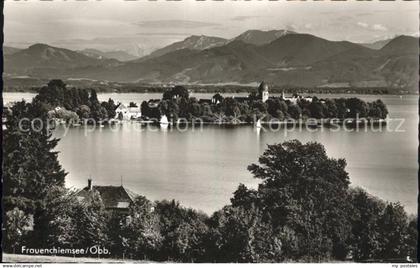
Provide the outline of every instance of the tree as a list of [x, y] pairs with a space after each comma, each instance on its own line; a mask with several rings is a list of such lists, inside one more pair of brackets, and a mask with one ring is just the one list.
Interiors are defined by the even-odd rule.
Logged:
[[378, 221], [385, 206], [384, 202], [370, 195], [361, 189], [359, 188], [349, 191], [349, 200], [352, 206], [352, 210], [349, 216], [352, 228], [352, 234], [348, 242], [350, 245], [352, 252], [353, 258], [357, 261], [373, 259], [380, 250], [379, 243], [379, 238]]
[[141, 112], [142, 116], [145, 116], [150, 117], [149, 112], [150, 108], [149, 110], [149, 106], [147, 102], [148, 101], [143, 101], [141, 104]]
[[171, 89], [167, 90], [163, 93], [163, 99], [165, 100], [169, 100], [175, 98], [182, 98], [187, 99], [189, 98], [189, 94], [187, 89], [182, 86], [180, 86], [178, 85]]
[[59, 246], [64, 247], [72, 247], [76, 245], [79, 238], [76, 224], [76, 220], [79, 216], [76, 209], [78, 205], [78, 200], [76, 199], [75, 192], [62, 187], [53, 186], [48, 189], [46, 196], [42, 204], [43, 208], [42, 221], [44, 224], [43, 234], [38, 238], [43, 242], [39, 243], [48, 247], [55, 247]]
[[325, 117], [324, 112], [324, 108], [321, 102], [317, 101], [312, 101], [308, 107], [310, 114], [312, 118], [320, 119]]
[[41, 88], [40, 89], [38, 95], [34, 98], [36, 102], [37, 101], [44, 102], [49, 104], [55, 107], [56, 106], [63, 106], [65, 101], [65, 95], [66, 87], [65, 83], [61, 80], [56, 79], [58, 80], [53, 80], [49, 81], [48, 85]]
[[60, 187], [64, 187], [64, 181], [66, 173], [62, 168], [58, 161], [57, 152], [53, 151], [59, 140], [52, 137], [52, 132], [51, 125], [48, 124], [47, 107], [40, 101], [34, 100], [33, 104], [24, 101], [18, 102], [11, 108], [11, 113], [7, 114], [6, 130], [4, 130], [3, 143], [3, 176], [4, 182], [3, 187], [3, 193], [4, 207], [6, 211], [12, 210], [18, 208], [28, 214], [34, 215], [34, 234], [30, 243], [37, 243], [41, 242], [38, 238], [43, 236], [44, 228], [42, 217], [46, 208], [42, 205], [49, 188], [55, 186]]
[[116, 112], [117, 106], [114, 101], [110, 98], [109, 99], [107, 102], [102, 102], [101, 105], [105, 109], [108, 116], [108, 119], [111, 119], [116, 117]]
[[[132, 256], [142, 259], [150, 259], [154, 257], [160, 248], [162, 241], [162, 237], [160, 233], [159, 219], [157, 214], [153, 210], [152, 203], [143, 196], [138, 196], [129, 207], [129, 214], [127, 219], [123, 225], [121, 232], [123, 235], [123, 240], [126, 241], [128, 250]], [[111, 230], [114, 232], [118, 230]]]
[[280, 120], [282, 120], [284, 116], [285, 113], [287, 113], [288, 107], [285, 101], [278, 99], [270, 99], [266, 101], [267, 105], [267, 112], [272, 116]]
[[418, 258], [417, 254], [418, 242], [418, 219], [417, 215], [416, 215], [409, 220], [407, 233], [408, 233], [407, 240], [408, 252], [408, 256], [414, 261], [412, 262], [417, 262]]
[[331, 255], [336, 258], [342, 258], [346, 253], [347, 249], [343, 247], [348, 237], [349, 230], [349, 224], [347, 216], [349, 209], [346, 199], [349, 182], [349, 178], [345, 169], [346, 163], [344, 159], [333, 159], [328, 157], [323, 146], [318, 143], [311, 143], [303, 144], [296, 140], [270, 146], [259, 159], [259, 164], [252, 164], [248, 168], [254, 176], [262, 181], [258, 189], [258, 194], [261, 199], [261, 207], [271, 219], [275, 228], [279, 230], [284, 229], [291, 230], [298, 239], [298, 252], [283, 251], [288, 257], [297, 259], [304, 258], [320, 260]]
[[15, 208], [5, 213], [5, 221], [4, 219], [5, 230], [3, 233], [4, 242], [3, 245], [6, 251], [15, 253], [17, 248], [22, 244], [26, 231], [25, 229], [28, 225], [29, 221], [29, 217], [21, 210], [16, 207]]
[[169, 201], [164, 200], [156, 203], [155, 209], [160, 218], [160, 228], [163, 238], [161, 250], [159, 256], [161, 260], [175, 260], [186, 262], [198, 261], [203, 259], [206, 249], [204, 242], [207, 235], [208, 228], [205, 222], [207, 218], [206, 214], [199, 213], [194, 210], [181, 207], [175, 200]]
[[77, 108], [76, 112], [79, 117], [79, 118], [84, 119], [88, 119], [90, 118], [91, 110], [87, 105], [82, 105]]
[[212, 230], [210, 239], [213, 241], [214, 248], [211, 252], [213, 261], [222, 262], [274, 262], [282, 260], [282, 244], [280, 239], [273, 231], [271, 223], [263, 220], [263, 212], [253, 205], [247, 208], [241, 206], [237, 207], [226, 206], [224, 209], [215, 213], [210, 220], [210, 225]]
[[95, 89], [91, 89], [90, 92], [89, 100], [91, 105], [99, 104], [99, 100], [98, 100], [96, 91]]
[[[38, 205], [39, 201], [45, 197], [46, 191], [50, 186], [58, 186], [63, 187], [66, 174], [59, 163], [57, 156], [57, 152], [53, 151], [59, 140], [52, 137], [52, 132], [51, 125], [48, 124], [47, 111], [41, 102], [35, 101], [33, 104], [22, 101], [16, 103], [11, 109], [11, 113], [7, 115], [6, 130], [4, 130], [3, 143], [3, 156], [4, 202], [6, 210], [10, 210], [17, 206], [26, 212], [33, 212]], [[24, 118], [29, 120], [20, 120]]]
[[75, 247], [80, 247], [85, 248], [97, 245], [98, 246], [102, 245], [106, 245], [109, 240], [107, 234], [108, 213], [106, 211], [100, 195], [96, 190], [92, 190], [83, 200], [76, 203], [73, 216], [77, 237], [77, 242]]
[[98, 103], [93, 103], [91, 107], [91, 113], [90, 115], [92, 119], [96, 122], [100, 122], [100, 121], [108, 119], [108, 114], [106, 109]]
[[330, 118], [337, 118], [338, 114], [338, 109], [336, 104], [335, 99], [326, 99], [325, 103], [325, 107], [324, 112], [325, 117]]
[[259, 113], [266, 114], [267, 112], [267, 104], [261, 101], [262, 100], [259, 100], [252, 102], [252, 108], [253, 108]]
[[162, 98], [162, 100], [167, 100], [172, 99], [173, 95], [172, 94], [172, 90], [167, 90], [165, 91], [164, 92]]
[[362, 100], [358, 98], [349, 98], [345, 101], [348, 112], [348, 117], [352, 118], [356, 118], [357, 115], [360, 118], [366, 117], [367, 116], [368, 108], [367, 103]]
[[216, 104], [219, 103], [221, 103], [222, 102], [224, 98], [223, 97], [220, 93], [216, 93], [212, 98]]
[[251, 206], [259, 203], [259, 200], [258, 191], [252, 189], [248, 189], [244, 184], [240, 184], [237, 189], [233, 194], [233, 196], [231, 199], [231, 203], [233, 207], [249, 207]]
[[170, 114], [169, 113], [169, 107], [168, 102], [170, 101], [166, 100], [162, 100], [159, 104], [160, 113], [164, 115]]
[[179, 86], [175, 86], [172, 90], [172, 95], [175, 97], [179, 98], [183, 98], [187, 99], [189, 98], [189, 94], [187, 89], [185, 87], [181, 86], [177, 85]]
[[368, 116], [375, 118], [379, 118], [384, 119], [387, 117], [388, 113], [388, 111], [385, 104], [380, 100], [377, 100], [369, 104], [369, 107]]
[[337, 116], [339, 119], [343, 119], [347, 118], [349, 111], [346, 105], [346, 99], [342, 98], [335, 100], [337, 109]]
[[298, 105], [292, 104], [288, 107], [288, 112], [291, 117], [296, 120], [298, 120], [302, 114], [302, 110], [301, 109]]
[[379, 245], [380, 249], [376, 257], [383, 260], [402, 259], [406, 259], [408, 255], [408, 248], [406, 244], [407, 230], [407, 226], [408, 220], [407, 215], [402, 206], [398, 203], [388, 203], [385, 208], [383, 213], [378, 221], [379, 237]]

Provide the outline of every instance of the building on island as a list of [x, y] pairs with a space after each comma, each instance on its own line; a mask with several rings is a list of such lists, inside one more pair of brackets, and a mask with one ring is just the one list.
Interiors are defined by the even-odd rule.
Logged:
[[76, 197], [79, 202], [84, 202], [88, 196], [94, 193], [98, 193], [103, 203], [106, 210], [124, 214], [128, 212], [129, 207], [134, 201], [137, 195], [123, 186], [101, 186], [92, 184], [92, 179], [88, 179], [88, 185], [84, 188], [76, 193]]
[[148, 107], [152, 109], [154, 108], [158, 108], [161, 101], [160, 99], [151, 99], [146, 103], [148, 103]]
[[136, 107], [132, 106], [127, 106], [121, 103], [120, 102], [117, 106], [117, 107], [115, 110], [116, 114], [116, 118], [119, 119], [127, 120], [136, 119], [140, 117], [141, 117], [141, 111], [139, 107], [137, 105]]
[[[304, 100], [311, 102], [313, 98], [309, 97], [303, 97], [297, 94], [294, 94], [290, 97], [285, 96], [284, 92], [282, 92], [281, 96], [270, 96], [269, 91], [269, 86], [267, 82], [263, 81], [258, 86], [256, 94], [254, 92], [249, 96], [231, 96], [235, 101], [239, 103], [248, 103], [254, 100], [260, 100], [265, 103], [267, 100], [272, 99], [272, 100], [279, 99], [295, 104], [299, 101]], [[224, 98], [217, 92], [211, 99], [200, 99], [198, 102], [201, 104], [218, 104], [222, 102]]]
[[261, 102], [266, 102], [269, 98], [269, 88], [267, 83], [263, 81], [262, 81], [259, 86], [258, 89], [258, 97], [263, 101]]
[[312, 102], [312, 97], [304, 97], [295, 93], [295, 94], [292, 95], [292, 97], [287, 97], [284, 95], [284, 91], [282, 91], [282, 93], [281, 98], [286, 101], [289, 101], [294, 104], [297, 104], [298, 101], [304, 100], [310, 102]]
[[222, 102], [223, 100], [223, 96], [219, 93], [217, 93], [212, 97], [211, 102], [213, 104], [218, 104]]

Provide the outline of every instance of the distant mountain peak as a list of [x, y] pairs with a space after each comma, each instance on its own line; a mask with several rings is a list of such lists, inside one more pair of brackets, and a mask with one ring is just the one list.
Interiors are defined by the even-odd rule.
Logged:
[[368, 48], [378, 50], [382, 48], [392, 40], [393, 39], [382, 39], [384, 40], [379, 40], [368, 43], [362, 43], [360, 44]]
[[200, 39], [211, 38], [215, 38], [213, 37], [212, 37], [204, 35], [193, 35], [189, 36], [183, 40], [194, 39]]
[[37, 43], [35, 44], [34, 44], [28, 47], [28, 50], [38, 50], [52, 47], [48, 45], [43, 43]]
[[142, 60], [148, 59], [161, 56], [165, 54], [179, 50], [185, 49], [196, 50], [203, 50], [226, 44], [227, 40], [223, 38], [211, 36], [201, 35], [191, 35], [183, 40], [178, 42], [173, 43], [167, 46], [157, 50], [153, 52], [149, 55], [141, 59]]
[[[84, 78], [122, 82], [167, 83], [173, 82], [214, 84], [223, 83], [239, 83], [246, 84], [258, 81], [267, 80], [276, 85], [288, 85], [308, 87], [331, 85], [342, 83], [349, 86], [386, 87], [417, 90], [418, 84], [418, 64], [419, 46], [417, 37], [407, 36], [397, 36], [382, 48], [377, 50], [367, 48], [359, 44], [343, 41], [333, 41], [308, 34], [300, 34], [285, 30], [274, 30], [268, 31], [250, 30], [231, 40], [203, 35], [192, 35], [157, 51], [152, 55], [128, 62], [123, 62], [86, 56], [80, 52], [49, 46], [45, 44], [36, 44], [5, 57], [5, 73], [12, 75], [24, 75], [43, 78], [58, 77]], [[97, 50], [88, 50], [84, 52], [93, 53]]]
[[288, 30], [266, 30], [268, 31], [252, 29], [254, 30], [248, 30], [236, 37], [231, 41], [235, 41], [240, 40], [246, 43], [256, 45], [262, 45], [270, 43], [275, 40], [283, 36], [290, 34], [294, 34], [295, 32]]
[[136, 59], [137, 57], [127, 52], [122, 50], [104, 51], [92, 48], [87, 48], [80, 51], [77, 51], [87, 56], [99, 59], [113, 59], [121, 61], [128, 61]]
[[420, 38], [406, 35], [399, 35], [388, 42], [385, 46], [381, 48], [381, 51], [387, 53], [418, 53], [419, 47], [419, 39]]
[[78, 52], [63, 48], [54, 47], [43, 43], [38, 43], [30, 46], [27, 49], [23, 49], [16, 52], [5, 57], [5, 72], [10, 74], [21, 75], [22, 73], [27, 74], [35, 74], [47, 69], [46, 74], [43, 74], [44, 77], [54, 76], [64, 69], [91, 66], [109, 66], [116, 63], [109, 60], [105, 61], [90, 57]]

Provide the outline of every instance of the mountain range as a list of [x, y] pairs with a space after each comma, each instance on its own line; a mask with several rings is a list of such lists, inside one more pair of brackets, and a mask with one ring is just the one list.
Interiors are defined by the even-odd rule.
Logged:
[[361, 43], [361, 45], [362, 45], [369, 48], [374, 49], [380, 49], [390, 42], [393, 38], [387, 38], [389, 39], [379, 40], [374, 42], [368, 43]]
[[268, 31], [254, 30], [249, 30], [245, 32], [234, 38], [232, 39], [236, 41], [241, 41], [245, 43], [254, 45], [258, 46], [267, 44], [285, 35], [294, 33], [296, 32], [285, 30], [272, 30]]
[[201, 35], [201, 36], [193, 35], [183, 40], [164, 47], [153, 52], [151, 54], [139, 59], [140, 61], [144, 61], [144, 60], [161, 56], [170, 52], [183, 49], [200, 50], [208, 49], [213, 47], [225, 45], [228, 40], [223, 38], [208, 36]]
[[21, 50], [21, 49], [13, 47], [5, 46], [3, 46], [3, 54], [6, 55], [10, 55], [15, 53]]
[[96, 49], [83, 49], [85, 50], [77, 51], [87, 56], [99, 59], [115, 59], [121, 61], [128, 61], [136, 59], [137, 57], [128, 53], [125, 51], [120, 50], [110, 51], [103, 51]]
[[221, 84], [236, 83], [245, 84], [265, 80], [276, 85], [287, 85], [308, 87], [325, 86], [387, 87], [408, 88], [417, 88], [418, 74], [418, 38], [409, 36], [399, 36], [387, 42], [383, 47], [374, 49], [358, 44], [345, 41], [332, 41], [308, 34], [301, 34], [288, 31], [266, 31], [250, 30], [230, 40], [216, 37], [202, 36], [192, 36], [158, 50], [143, 58], [125, 61], [107, 58], [91, 51], [78, 52], [41, 44], [37, 44], [10, 54], [5, 53], [4, 60], [5, 72], [12, 76], [27, 76], [45, 78], [83, 78], [121, 82], [204, 84]]

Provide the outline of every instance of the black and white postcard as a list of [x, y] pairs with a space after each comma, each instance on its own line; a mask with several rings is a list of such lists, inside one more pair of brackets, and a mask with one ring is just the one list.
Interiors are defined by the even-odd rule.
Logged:
[[30, 263], [110, 263], [114, 264], [187, 263], [396, 263], [417, 268], [418, 217], [419, 1], [285, 1], [200, 1], [192, 0], [170, 1], [123, 0], [83, 1], [4, 0], [3, 4], [2, 143], [2, 261], [9, 264]]

